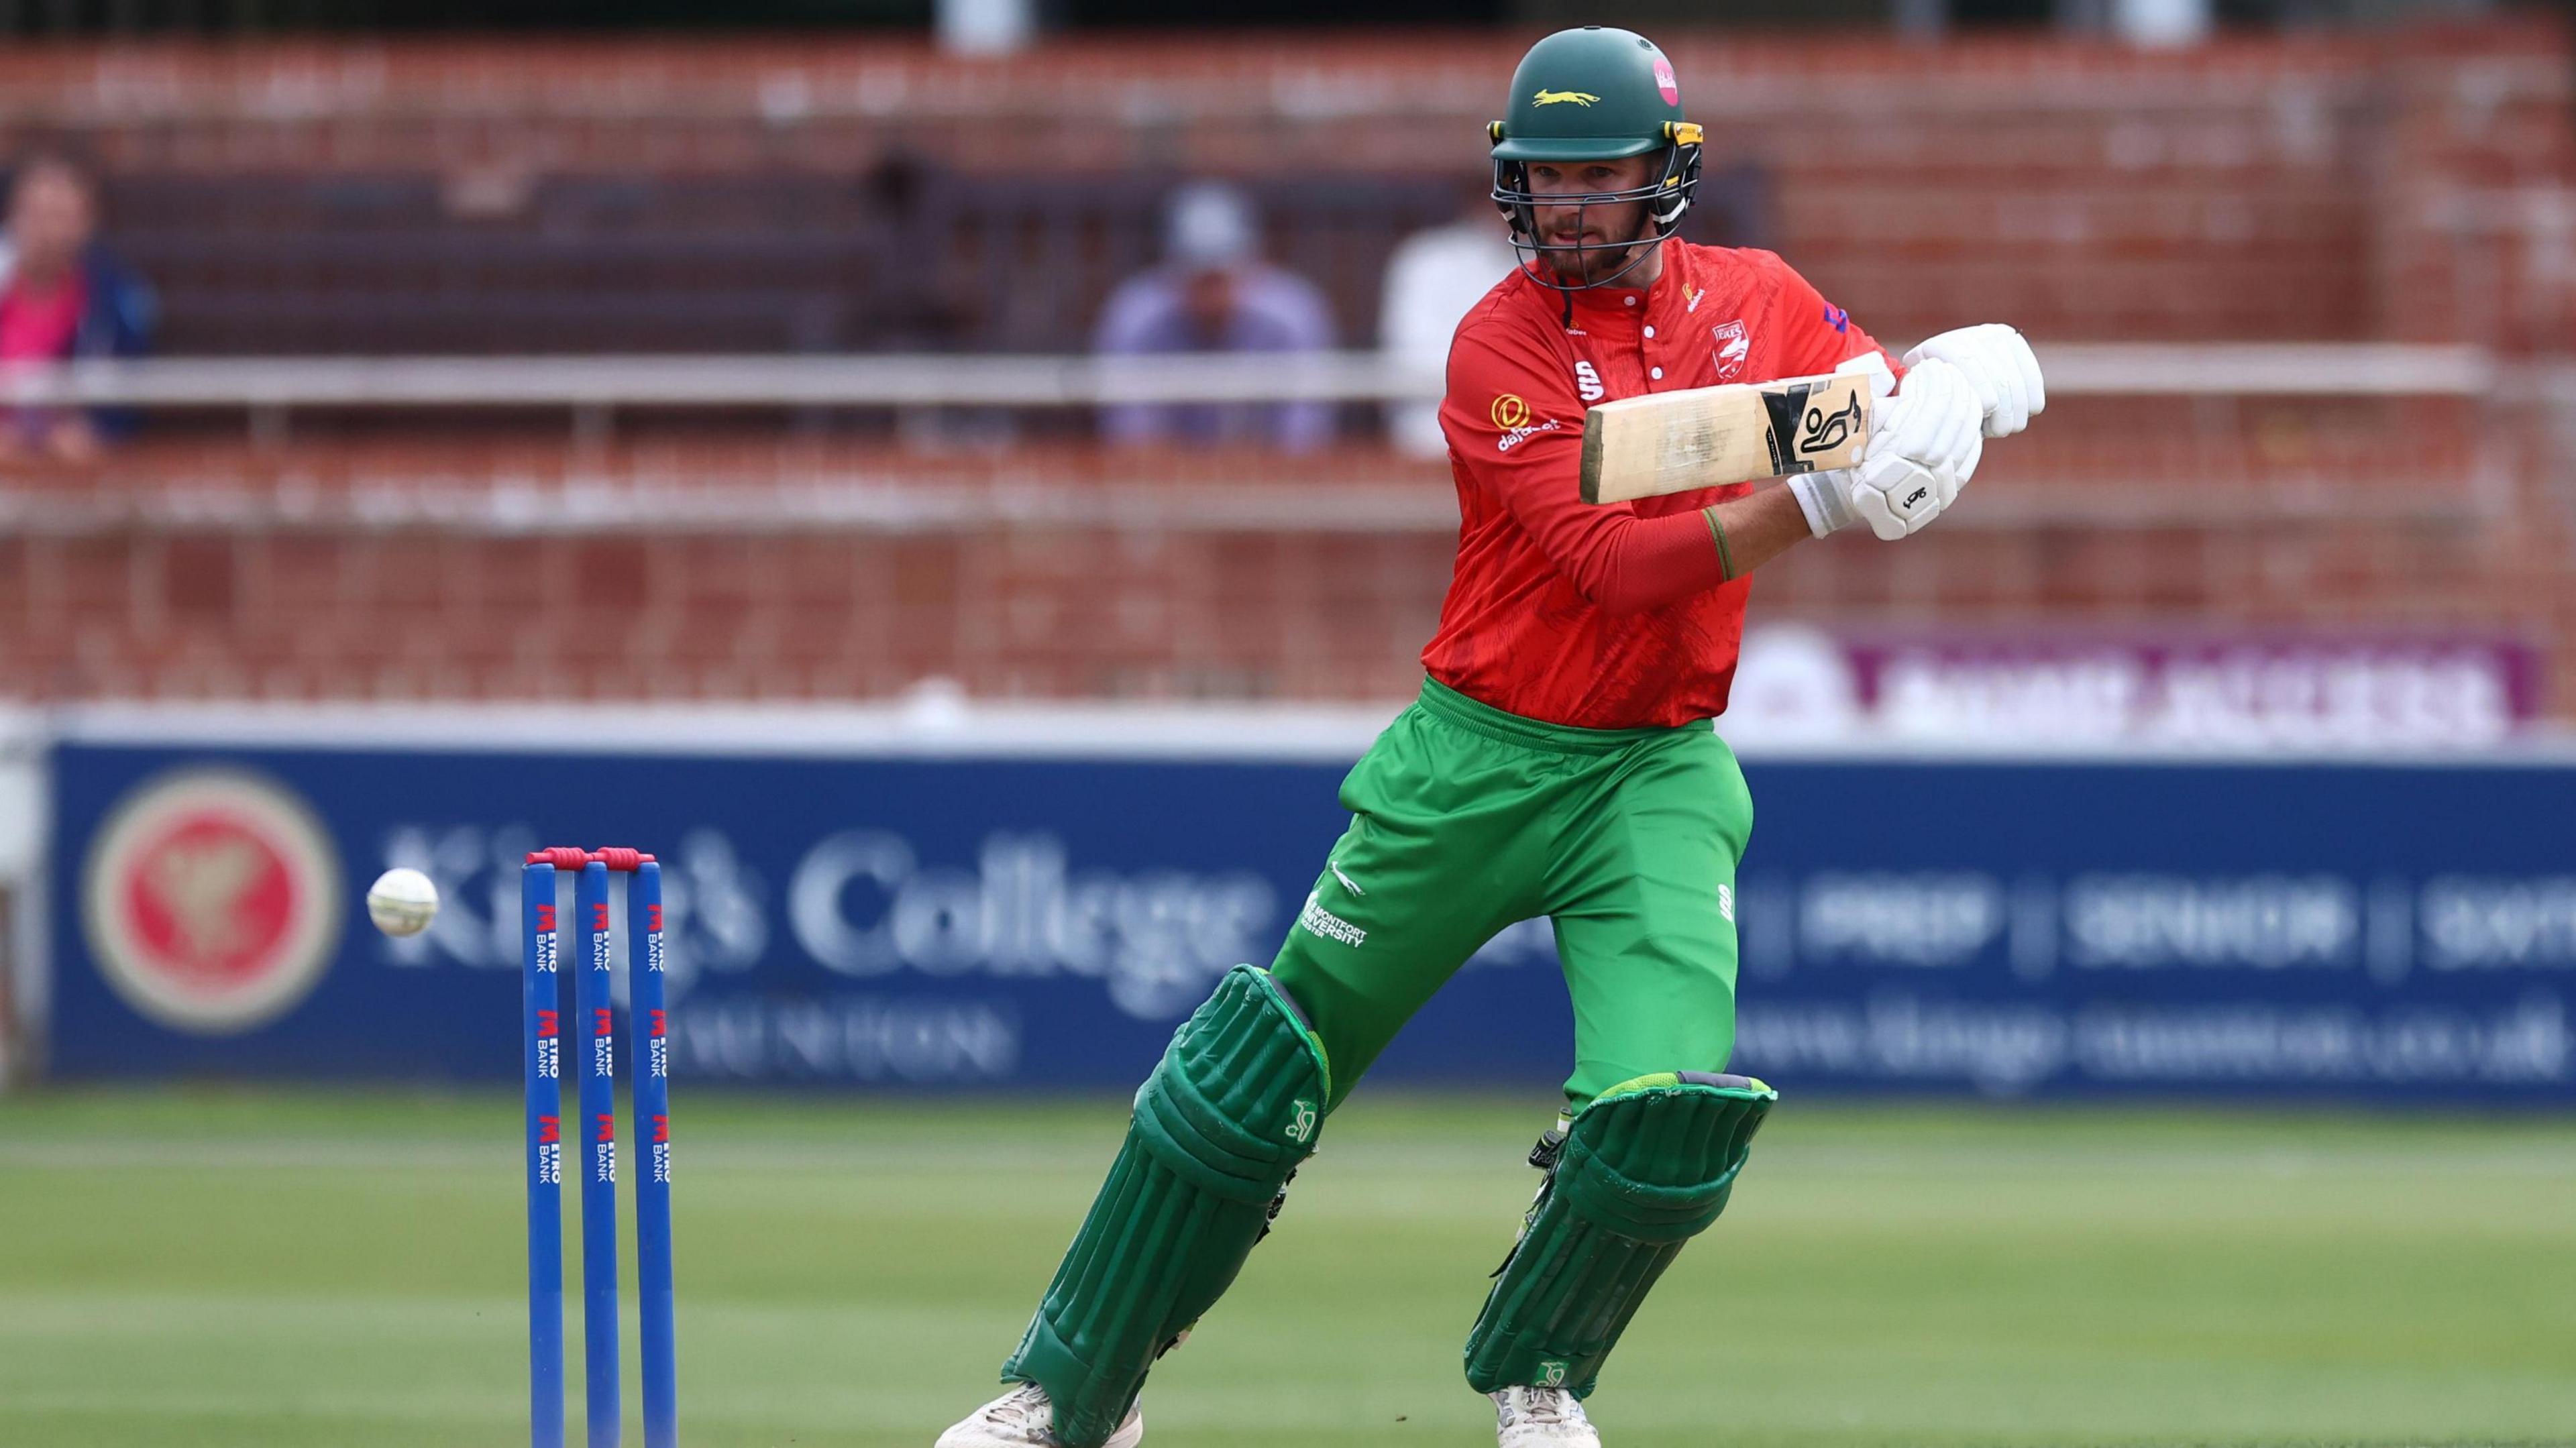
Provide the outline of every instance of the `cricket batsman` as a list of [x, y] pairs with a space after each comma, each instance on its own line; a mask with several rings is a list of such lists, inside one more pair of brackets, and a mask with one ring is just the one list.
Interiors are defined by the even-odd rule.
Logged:
[[[1802, 540], [1864, 525], [1883, 541], [1909, 538], [1954, 502], [1989, 438], [2017, 433], [2045, 404], [2038, 364], [2017, 331], [1993, 324], [1938, 335], [1898, 361], [1775, 255], [1676, 240], [1700, 174], [1701, 143], [1668, 58], [1636, 33], [1588, 26], [1546, 37], [1519, 64], [1492, 146], [1495, 197], [1523, 259], [1459, 325], [1441, 413], [1462, 517], [1457, 557], [1419, 698], [1377, 739], [1340, 788], [1351, 819], [1270, 967], [1236, 966], [1187, 1021], [1137, 1095], [1126, 1140], [1002, 1377], [1015, 1387], [941, 1436], [937, 1448], [1136, 1448], [1147, 1370], [1198, 1323], [1236, 1276], [1337, 1107], [1405, 1022], [1499, 929], [1539, 915], [1551, 918], [1576, 1021], [1565, 1108], [1530, 1159], [1547, 1175], [1464, 1346], [1466, 1381], [1496, 1404], [1500, 1448], [1599, 1448], [1582, 1405], [1637, 1309], [1681, 1248], [1720, 1216], [1776, 1092], [1726, 1068], [1734, 1045], [1737, 948], [1733, 885], [1753, 817], [1738, 763], [1710, 723], [1727, 705], [1752, 571]], [[1851, 468], [1595, 507], [1579, 500], [1578, 471], [1586, 406], [1638, 394], [1832, 372], [1868, 373], [1880, 401], [1863, 462]]]

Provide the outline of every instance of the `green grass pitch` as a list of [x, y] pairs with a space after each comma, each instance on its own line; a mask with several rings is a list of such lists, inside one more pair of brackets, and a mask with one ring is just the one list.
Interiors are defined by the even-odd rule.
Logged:
[[[2564, 1120], [1876, 1107], [1803, 1103], [1793, 1094], [1768, 1127], [1729, 1215], [1686, 1255], [1638, 1319], [1592, 1403], [1610, 1448], [1879, 1448], [1884, 1445], [2576, 1443], [2576, 1134]], [[0, 1098], [0, 1445], [486, 1446], [524, 1440], [524, 1311], [517, 1110], [512, 1097], [228, 1091], [39, 1093]], [[693, 1448], [762, 1445], [922, 1448], [988, 1391], [1117, 1139], [1117, 1101], [948, 1103], [693, 1094], [679, 1100], [677, 1218], [684, 1439]], [[1462, 1336], [1535, 1181], [1520, 1160], [1548, 1102], [1365, 1094], [1330, 1125], [1278, 1231], [1197, 1336], [1159, 1370], [1145, 1397], [1150, 1441], [1165, 1448], [1464, 1448], [1492, 1442], [1489, 1415], [1458, 1378]]]

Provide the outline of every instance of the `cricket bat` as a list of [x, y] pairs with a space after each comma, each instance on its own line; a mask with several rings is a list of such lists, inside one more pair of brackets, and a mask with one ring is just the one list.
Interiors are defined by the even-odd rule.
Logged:
[[1586, 415], [1580, 473], [1582, 499], [1589, 504], [1608, 504], [1801, 472], [1848, 467], [1859, 460], [1868, 435], [1873, 399], [1868, 374], [1842, 373], [1749, 384], [1733, 384], [1637, 396], [1592, 406]]

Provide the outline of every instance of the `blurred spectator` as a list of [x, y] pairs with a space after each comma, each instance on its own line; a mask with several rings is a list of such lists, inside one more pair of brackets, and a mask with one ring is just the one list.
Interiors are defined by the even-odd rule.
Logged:
[[1400, 451], [1427, 458], [1445, 456], [1446, 443], [1438, 422], [1438, 390], [1453, 333], [1470, 308], [1518, 265], [1506, 224], [1491, 197], [1491, 177], [1480, 175], [1460, 192], [1460, 210], [1454, 221], [1414, 233], [1397, 244], [1384, 276], [1379, 337], [1391, 366], [1430, 378], [1434, 396], [1420, 402], [1392, 404], [1387, 411], [1390, 439]]
[[[1109, 298], [1096, 332], [1095, 349], [1104, 356], [1215, 352], [1287, 353], [1326, 349], [1334, 342], [1325, 297], [1312, 283], [1260, 260], [1257, 218], [1249, 201], [1231, 185], [1200, 181], [1180, 188], [1168, 205], [1164, 265], [1124, 282]], [[1186, 442], [1191, 444], [1264, 443], [1292, 451], [1309, 451], [1330, 441], [1334, 423], [1332, 407], [1324, 402], [1207, 405], [1123, 405], [1103, 410], [1104, 437], [1118, 444]]]
[[[10, 181], [6, 241], [0, 241], [0, 365], [134, 355], [144, 351], [157, 315], [150, 290], [95, 240], [98, 215], [96, 182], [80, 165], [61, 155], [39, 154], [22, 161]], [[130, 422], [123, 414], [23, 407], [9, 412], [0, 424], [0, 459], [31, 456], [78, 462], [94, 456], [101, 438], [128, 430]]]

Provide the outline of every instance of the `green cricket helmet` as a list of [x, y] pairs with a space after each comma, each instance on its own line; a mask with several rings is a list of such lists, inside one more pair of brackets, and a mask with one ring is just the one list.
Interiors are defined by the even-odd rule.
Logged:
[[[1493, 198], [1510, 223], [1514, 245], [1529, 261], [1633, 250], [1626, 263], [1608, 275], [1589, 282], [1562, 283], [1551, 264], [1528, 268], [1536, 280], [1568, 291], [1613, 284], [1677, 231], [1699, 182], [1702, 130], [1685, 119], [1675, 73], [1667, 56], [1649, 40], [1629, 30], [1593, 26], [1556, 32], [1534, 45], [1514, 72], [1506, 118], [1489, 124], [1494, 172]], [[1613, 160], [1661, 152], [1661, 172], [1645, 185], [1617, 192], [1576, 196], [1532, 193], [1527, 168], [1534, 162], [1574, 163]], [[1553, 242], [1542, 239], [1535, 218], [1536, 205], [1609, 205], [1645, 202], [1649, 234], [1616, 244], [1582, 242]]]

